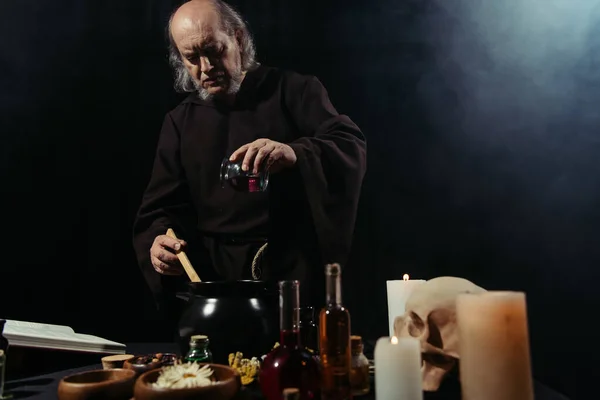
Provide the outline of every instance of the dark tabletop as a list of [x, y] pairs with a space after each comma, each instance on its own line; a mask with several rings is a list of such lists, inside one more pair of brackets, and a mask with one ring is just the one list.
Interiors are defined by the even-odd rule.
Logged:
[[[62, 370], [46, 374], [10, 380], [6, 384], [5, 391], [13, 395], [13, 399], [27, 399], [32, 400], [57, 399], [57, 389], [59, 381], [65, 376], [84, 371], [103, 368], [99, 359], [97, 364], [92, 364], [82, 367]], [[178, 352], [177, 346], [173, 344], [157, 343], [136, 343], [127, 345], [127, 354], [147, 354], [161, 352]], [[442, 399], [447, 400], [460, 400], [460, 386], [455, 379], [448, 378], [437, 393], [425, 393], [424, 400]], [[569, 400], [568, 398], [540, 383], [534, 381], [535, 400]], [[246, 388], [240, 393], [239, 400], [262, 400], [259, 389], [255, 387]], [[373, 387], [373, 380], [371, 380], [371, 393], [357, 398], [363, 400], [374, 400]], [[365, 354], [370, 358], [372, 349], [368, 349], [370, 343], [365, 343]]]

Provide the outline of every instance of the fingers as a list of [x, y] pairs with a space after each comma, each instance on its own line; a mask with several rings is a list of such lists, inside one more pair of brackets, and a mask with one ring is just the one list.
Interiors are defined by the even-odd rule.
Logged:
[[264, 142], [255, 141], [249, 146], [245, 154], [242, 164], [242, 171], [248, 171], [250, 167], [254, 165], [254, 159], [259, 150], [267, 144]]
[[239, 160], [241, 157], [247, 150], [251, 144], [250, 142], [250, 144], [246, 144], [242, 146], [232, 153], [232, 154], [229, 159], [232, 163], [233, 162], [239, 161]]
[[182, 240], [172, 238], [166, 235], [158, 235], [155, 239], [150, 251], [151, 258], [151, 262], [155, 270], [160, 273], [166, 275], [179, 275], [183, 273], [183, 269], [175, 253], [174, 252], [178, 251], [186, 246], [186, 242]]
[[259, 139], [247, 144], [243, 145], [230, 156], [229, 161], [236, 162], [242, 159], [242, 170], [245, 171], [252, 169], [253, 173], [258, 173], [262, 162], [270, 153], [276, 147], [277, 143], [268, 139]]
[[180, 275], [183, 271], [182, 267], [176, 255], [172, 253], [160, 245], [156, 244], [156, 245], [152, 247], [150, 252], [151, 256], [151, 261], [153, 266], [156, 271], [162, 274], [167, 275]]
[[264, 161], [271, 159], [272, 153], [276, 148], [273, 142], [269, 142], [258, 150], [255, 157], [253, 167], [253, 173], [258, 173]]
[[165, 275], [180, 275], [183, 273], [183, 269], [181, 265], [175, 264], [169, 264], [162, 262], [159, 258], [152, 256], [151, 261], [154, 268], [158, 273]]
[[267, 164], [269, 167], [284, 157], [284, 151], [282, 145], [277, 145], [270, 154], [268, 159]]
[[242, 167], [242, 171], [247, 171], [251, 168], [253, 173], [256, 174], [261, 170], [263, 165], [271, 172], [276, 172], [284, 168], [290, 167], [296, 163], [297, 157], [292, 148], [288, 145], [267, 139], [258, 139], [251, 143], [242, 146], [231, 155], [230, 160], [237, 163], [243, 156]]
[[173, 265], [175, 264], [179, 261], [177, 255], [174, 254], [168, 251], [161, 248], [153, 249], [151, 253], [152, 256], [156, 258], [161, 262], [165, 263], [169, 265]]
[[153, 246], [157, 244], [162, 247], [170, 249], [174, 251], [179, 251], [188, 244], [184, 240], [172, 238], [166, 235], [158, 235], [155, 239]]

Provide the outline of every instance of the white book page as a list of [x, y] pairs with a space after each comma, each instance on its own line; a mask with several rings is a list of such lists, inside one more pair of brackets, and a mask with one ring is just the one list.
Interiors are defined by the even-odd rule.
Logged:
[[7, 320], [4, 329], [4, 333], [7, 339], [25, 338], [29, 338], [35, 341], [38, 339], [55, 340], [63, 342], [70, 342], [87, 343], [111, 345], [116, 345], [120, 346], [122, 344], [92, 335], [75, 333], [72, 328], [65, 326], [28, 322], [11, 320]]
[[97, 344], [114, 345], [120, 346], [123, 344], [116, 342], [96, 336], [87, 334], [79, 334], [75, 333], [69, 337], [65, 337], [65, 339], [70, 339], [74, 341], [81, 342], [85, 342]]
[[6, 320], [4, 331], [5, 334], [20, 336], [52, 337], [57, 337], [55, 336], [74, 334], [74, 330], [67, 326], [56, 325], [41, 323], [12, 320]]

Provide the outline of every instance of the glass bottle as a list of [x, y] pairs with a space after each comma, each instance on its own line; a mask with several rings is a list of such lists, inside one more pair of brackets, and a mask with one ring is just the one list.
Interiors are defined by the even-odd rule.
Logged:
[[190, 338], [190, 348], [185, 358], [185, 362], [212, 363], [212, 354], [209, 348], [209, 338], [205, 335], [195, 335]]
[[312, 355], [301, 345], [299, 329], [299, 281], [280, 281], [279, 285], [280, 325], [280, 345], [272, 350], [263, 361], [259, 377], [261, 391], [266, 400], [281, 400], [284, 388], [298, 388], [300, 400], [318, 399], [320, 386], [319, 375], [319, 365]]
[[342, 305], [341, 286], [341, 268], [339, 264], [326, 264], [325, 270], [326, 280], [326, 306], [320, 311], [319, 323], [320, 339], [321, 379], [322, 384], [321, 391], [323, 400], [344, 400], [352, 398], [350, 381], [351, 361], [351, 347], [350, 343], [351, 329], [350, 312]]
[[300, 325], [299, 323], [300, 330], [301, 342], [303, 346], [304, 346], [315, 355], [318, 355], [319, 339], [318, 327], [315, 321], [315, 312], [314, 307], [308, 306], [300, 309]]
[[252, 166], [249, 170], [245, 171], [242, 170], [242, 159], [237, 162], [232, 162], [227, 158], [222, 161], [220, 176], [222, 188], [224, 187], [226, 182], [237, 191], [249, 193], [256, 192], [263, 192], [267, 190], [269, 179], [269, 172], [266, 168], [266, 161], [262, 165], [257, 174], [253, 173]]
[[361, 336], [352, 335], [351, 338], [351, 345], [352, 365], [350, 378], [353, 396], [358, 396], [368, 394], [370, 389], [370, 385], [369, 362], [367, 358], [363, 353], [363, 345]]

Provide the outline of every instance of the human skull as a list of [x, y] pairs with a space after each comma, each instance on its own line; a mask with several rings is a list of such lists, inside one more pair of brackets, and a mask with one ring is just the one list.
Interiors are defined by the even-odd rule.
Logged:
[[443, 379], [455, 366], [459, 357], [458, 346], [459, 342], [456, 318], [456, 297], [462, 293], [481, 293], [487, 291], [465, 279], [454, 277], [438, 277], [428, 281], [414, 289], [407, 300], [404, 315], [396, 317], [394, 321], [394, 332], [396, 337], [414, 337], [420, 341], [423, 361], [422, 368], [422, 383], [424, 391], [437, 391]]

